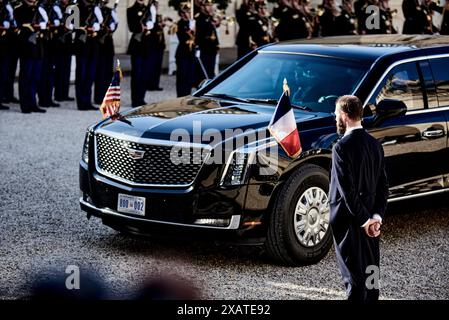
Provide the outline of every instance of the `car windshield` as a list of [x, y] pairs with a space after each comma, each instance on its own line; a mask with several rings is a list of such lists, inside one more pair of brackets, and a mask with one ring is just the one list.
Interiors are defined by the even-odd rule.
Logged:
[[263, 102], [274, 104], [282, 94], [283, 88], [283, 78], [287, 79], [291, 94], [291, 103], [316, 112], [333, 112], [336, 98], [345, 94], [351, 94], [369, 67], [360, 63], [332, 57], [314, 56], [300, 54], [268, 53], [261, 52], [231, 75], [213, 87], [204, 95], [220, 97], [233, 97], [246, 100], [259, 99]]

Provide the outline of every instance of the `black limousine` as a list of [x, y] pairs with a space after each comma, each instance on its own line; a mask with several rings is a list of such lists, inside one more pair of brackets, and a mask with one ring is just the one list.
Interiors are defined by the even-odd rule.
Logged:
[[[265, 245], [267, 253], [280, 263], [293, 266], [317, 262], [325, 256], [332, 244], [327, 197], [332, 146], [339, 138], [333, 113], [336, 98], [345, 94], [354, 94], [364, 102], [364, 127], [381, 142], [384, 148], [390, 188], [390, 202], [449, 191], [449, 160], [448, 137], [449, 103], [449, 38], [440, 36], [395, 36], [338, 37], [271, 44], [255, 50], [226, 69], [211, 81], [206, 82], [193, 95], [138, 107], [123, 113], [120, 120], [107, 119], [88, 128], [83, 147], [79, 173], [81, 194], [80, 205], [87, 215], [101, 218], [104, 224], [125, 233], [185, 238], [203, 236], [213, 239], [230, 239]], [[284, 78], [289, 86], [303, 152], [295, 159], [289, 158], [266, 130], [281, 93]], [[236, 140], [245, 141], [237, 146]]]

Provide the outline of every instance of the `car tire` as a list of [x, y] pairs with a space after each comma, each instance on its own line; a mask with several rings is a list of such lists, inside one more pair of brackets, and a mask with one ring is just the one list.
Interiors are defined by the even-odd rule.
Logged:
[[[299, 266], [317, 263], [327, 254], [332, 244], [332, 235], [329, 223], [329, 208], [327, 198], [329, 183], [328, 171], [316, 165], [307, 164], [296, 170], [287, 180], [277, 194], [269, 220], [268, 230], [265, 245], [266, 250], [269, 256], [280, 264], [291, 266]], [[317, 200], [316, 202], [310, 201], [317, 205], [308, 205], [310, 200]], [[324, 197], [319, 205], [319, 197]]]

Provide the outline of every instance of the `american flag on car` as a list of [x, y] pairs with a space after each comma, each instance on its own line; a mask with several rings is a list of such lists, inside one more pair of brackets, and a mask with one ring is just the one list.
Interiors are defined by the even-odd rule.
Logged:
[[120, 109], [120, 99], [121, 95], [120, 88], [120, 82], [123, 76], [121, 70], [119, 61], [117, 61], [117, 66], [115, 71], [110, 85], [106, 93], [100, 108], [101, 113], [103, 119], [114, 116], [118, 114]]

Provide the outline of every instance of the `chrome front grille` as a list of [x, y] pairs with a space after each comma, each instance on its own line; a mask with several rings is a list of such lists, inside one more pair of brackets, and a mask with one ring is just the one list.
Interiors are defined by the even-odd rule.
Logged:
[[[186, 186], [192, 184], [201, 168], [204, 159], [203, 149], [198, 147], [183, 148], [181, 162], [179, 158], [175, 158], [179, 161], [172, 161], [171, 154], [173, 149], [173, 145], [146, 144], [123, 140], [102, 134], [96, 134], [96, 166], [98, 171], [102, 174], [123, 182], [135, 185], [178, 186]], [[139, 158], [142, 154], [143, 152], [143, 157]]]

